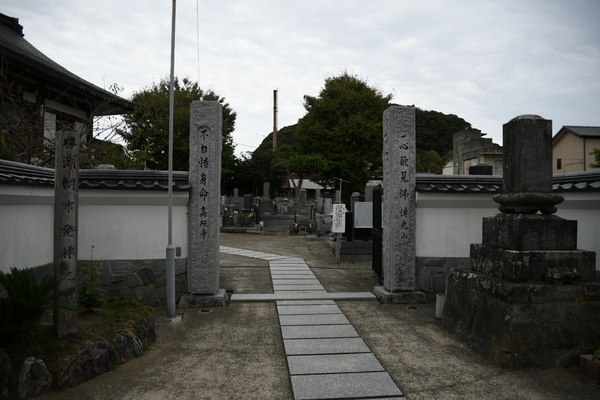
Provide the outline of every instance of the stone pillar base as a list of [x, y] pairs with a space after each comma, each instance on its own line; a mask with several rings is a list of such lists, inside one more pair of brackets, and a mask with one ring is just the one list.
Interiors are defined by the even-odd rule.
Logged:
[[411, 304], [426, 303], [426, 293], [418, 291], [404, 292], [390, 292], [382, 286], [375, 286], [373, 292], [379, 302], [383, 304]]
[[600, 333], [600, 282], [585, 282], [575, 285], [556, 285], [544, 283], [514, 283], [465, 268], [454, 268], [449, 291], [443, 311], [442, 327], [459, 340], [465, 342], [474, 350], [503, 367], [512, 368], [551, 367], [570, 364], [581, 354], [593, 349], [592, 338]]
[[179, 308], [189, 308], [212, 307], [221, 307], [226, 306], [226, 304], [229, 299], [227, 293], [224, 289], [219, 289], [216, 294], [212, 295], [186, 294], [182, 295], [179, 304]]

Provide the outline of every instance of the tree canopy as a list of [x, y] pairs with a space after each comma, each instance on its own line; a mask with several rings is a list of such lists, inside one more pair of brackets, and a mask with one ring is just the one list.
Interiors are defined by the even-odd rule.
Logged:
[[[164, 78], [160, 82], [133, 94], [131, 101], [139, 105], [134, 111], [124, 116], [125, 128], [119, 132], [127, 144], [127, 148], [133, 158], [139, 163], [149, 169], [168, 170], [169, 110], [169, 78]], [[189, 164], [190, 105], [194, 100], [212, 101], [219, 101], [223, 107], [223, 121], [222, 128], [223, 142], [222, 165], [222, 180], [227, 183], [235, 169], [234, 145], [231, 135], [235, 126], [236, 114], [225, 100], [212, 90], [202, 90], [198, 84], [186, 78], [181, 79], [177, 78], [174, 81], [174, 114], [173, 137], [173, 170], [189, 170]]]
[[393, 94], [385, 94], [382, 90], [355, 76], [345, 72], [326, 78], [324, 87], [316, 97], [304, 95], [304, 107], [308, 113], [299, 121], [295, 136], [299, 153], [321, 155], [328, 167], [321, 171], [314, 170], [321, 175], [320, 183], [333, 184], [340, 178], [350, 182], [347, 193], [363, 190], [366, 183], [373, 175], [379, 175], [382, 167], [382, 113], [390, 104]]

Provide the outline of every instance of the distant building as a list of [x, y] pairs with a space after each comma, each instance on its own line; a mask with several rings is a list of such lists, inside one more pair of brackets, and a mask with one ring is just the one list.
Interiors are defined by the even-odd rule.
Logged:
[[502, 175], [503, 163], [503, 149], [500, 145], [493, 143], [492, 139], [487, 138], [483, 138], [486, 134], [477, 129], [468, 128], [453, 135], [453, 175], [469, 175], [469, 167], [479, 164], [488, 164], [492, 166], [492, 175]]
[[600, 126], [563, 126], [552, 139], [553, 157], [553, 174], [570, 172], [585, 171], [600, 168], [591, 168], [590, 165], [596, 162], [594, 155], [589, 154], [596, 148], [600, 148]]
[[453, 168], [454, 163], [454, 159], [452, 158], [447, 161], [447, 163], [443, 166], [443, 170], [442, 174], [445, 175], [453, 175], [454, 173], [454, 166]]

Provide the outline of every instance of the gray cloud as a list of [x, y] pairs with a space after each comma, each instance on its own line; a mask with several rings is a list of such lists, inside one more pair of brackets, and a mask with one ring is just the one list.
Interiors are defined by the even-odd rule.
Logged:
[[[251, 147], [238, 146], [238, 151], [252, 150], [272, 128], [272, 89], [279, 89], [280, 127], [294, 123], [304, 115], [303, 94], [317, 95], [326, 77], [346, 70], [393, 94], [395, 102], [459, 115], [501, 143], [502, 124], [518, 114], [533, 113], [553, 120], [555, 133], [563, 125], [598, 125], [600, 82], [600, 30], [596, 21], [600, 13], [600, 3], [594, 0], [574, 0], [442, 1], [312, 1], [297, 2], [228, 0], [223, 2], [178, 2], [176, 55], [176, 74], [198, 80], [202, 88], [211, 88], [223, 96], [238, 113], [235, 141]], [[7, 0], [1, 12], [19, 18], [27, 39], [44, 53], [75, 73], [100, 86], [116, 83], [125, 87], [125, 97], [169, 75], [171, 2], [154, 0], [139, 2], [107, 0], [101, 2], [21, 0]]]

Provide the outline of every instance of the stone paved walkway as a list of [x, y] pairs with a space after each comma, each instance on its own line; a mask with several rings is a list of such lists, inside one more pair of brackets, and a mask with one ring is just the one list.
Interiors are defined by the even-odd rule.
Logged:
[[371, 398], [404, 400], [403, 394], [333, 300], [346, 300], [375, 299], [372, 293], [327, 293], [303, 259], [221, 246], [221, 252], [269, 261], [274, 294], [232, 294], [231, 302], [254, 301], [276, 301], [287, 362], [295, 400], [314, 399], [360, 399]]

